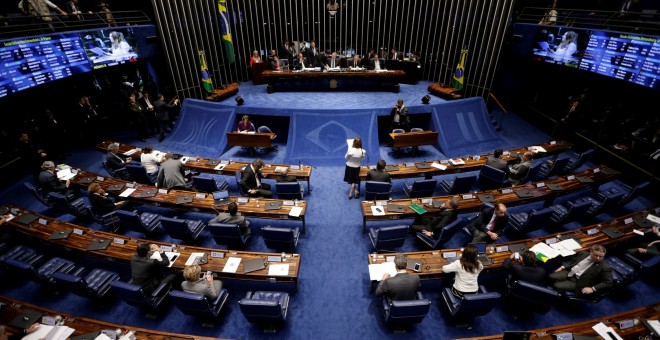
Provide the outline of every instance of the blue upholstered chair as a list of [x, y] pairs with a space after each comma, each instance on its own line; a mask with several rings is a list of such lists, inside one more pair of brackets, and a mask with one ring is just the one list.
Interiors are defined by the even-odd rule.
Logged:
[[438, 249], [447, 241], [452, 238], [455, 234], [464, 224], [464, 220], [460, 217], [446, 225], [442, 228], [441, 233], [437, 238], [427, 236], [420, 232], [416, 233], [416, 239], [431, 249]]
[[573, 170], [581, 166], [590, 159], [595, 151], [595, 149], [589, 149], [581, 153], [573, 153], [570, 155], [568, 163], [567, 163], [565, 168], [568, 172], [569, 171]]
[[520, 184], [524, 184], [528, 182], [535, 181], [533, 180], [537, 177], [543, 163], [536, 161], [530, 168], [527, 172], [520, 180]]
[[581, 198], [570, 202], [570, 204], [576, 204], [584, 202], [589, 202], [592, 206], [588, 209], [587, 213], [592, 216], [597, 215], [604, 211], [609, 211], [617, 206], [618, 203], [623, 196], [623, 192], [607, 192], [605, 193], [600, 193], [595, 197], [590, 196]]
[[467, 294], [461, 299], [456, 297], [451, 291], [450, 287], [445, 288], [442, 292], [442, 296], [445, 304], [450, 314], [452, 319], [456, 322], [459, 327], [464, 327], [468, 326], [471, 319], [475, 317], [482, 316], [490, 312], [499, 301], [500, 298], [500, 294], [496, 292], [489, 292], [482, 286], [480, 286], [479, 292], [474, 294]]
[[195, 220], [191, 220], [171, 218], [160, 216], [160, 222], [164, 230], [173, 238], [182, 240], [186, 240], [195, 241], [207, 225], [203, 221]]
[[553, 211], [550, 219], [554, 224], [559, 225], [570, 221], [579, 220], [584, 218], [588, 216], [588, 212], [592, 205], [590, 201], [585, 200], [580, 202], [572, 203], [568, 202], [567, 207], [561, 204], [557, 204], [550, 207]]
[[404, 191], [408, 197], [414, 198], [423, 197], [428, 197], [433, 195], [433, 192], [437, 184], [437, 180], [433, 179], [427, 179], [423, 180], [416, 180], [410, 185], [405, 182], [403, 187]]
[[615, 289], [627, 286], [637, 279], [638, 273], [636, 269], [630, 264], [620, 258], [616, 256], [609, 256], [605, 259], [609, 264], [612, 269], [614, 284]]
[[27, 182], [23, 182], [24, 186], [42, 203], [47, 207], [51, 207], [51, 203], [48, 200], [48, 198], [41, 188], [37, 188], [35, 185], [30, 182], [25, 181]]
[[392, 186], [392, 183], [388, 182], [370, 181], [365, 181], [365, 200], [386, 200], [390, 198]]
[[210, 223], [209, 222], [208, 227], [211, 234], [215, 240], [217, 244], [221, 244], [234, 245], [244, 248], [251, 234], [243, 235], [241, 232], [238, 224]]
[[300, 233], [299, 228], [288, 228], [265, 226], [267, 227], [262, 228], [262, 233], [264, 241], [267, 247], [271, 249], [293, 252], [298, 242]]
[[27, 246], [21, 245], [17, 245], [0, 255], [0, 264], [4, 264], [8, 260], [12, 259], [25, 262], [30, 262], [30, 260], [36, 256], [38, 256], [33, 248]]
[[114, 294], [119, 298], [130, 305], [145, 309], [147, 318], [154, 319], [156, 318], [156, 313], [161, 305], [166, 299], [171, 289], [171, 282], [163, 282], [150, 294], [145, 293], [141, 286], [133, 284], [130, 282], [124, 282], [117, 280], [111, 283], [111, 287]]
[[[644, 181], [634, 186], [630, 186], [626, 184], [620, 184], [625, 189], [621, 198], [618, 203], [618, 205], [624, 205], [636, 198], [636, 197], [647, 189], [651, 187], [651, 181]], [[608, 195], [617, 194], [615, 193], [621, 192], [617, 187], [613, 187], [604, 191], [603, 194]]]
[[192, 185], [196, 190], [211, 193], [211, 192], [227, 190], [228, 188], [228, 183], [225, 181], [206, 176], [199, 175], [197, 176], [192, 176]]
[[423, 297], [422, 292], [417, 292], [417, 299], [413, 300], [392, 301], [386, 297], [382, 297], [382, 304], [385, 322], [393, 328], [395, 332], [405, 331], [405, 327], [422, 322], [430, 309], [431, 301]]
[[475, 182], [477, 178], [476, 174], [472, 175], [463, 175], [457, 176], [451, 180], [442, 180], [439, 184], [442, 189], [448, 194], [466, 193], [470, 191]]
[[297, 199], [302, 200], [304, 197], [304, 190], [302, 184], [296, 181], [297, 182], [277, 182], [275, 185], [275, 189], [277, 193], [277, 197], [280, 199]]
[[99, 268], [95, 268], [85, 275], [72, 273], [56, 272], [51, 275], [51, 277], [55, 284], [56, 288], [62, 291], [67, 291], [80, 296], [95, 299], [104, 299], [110, 290], [110, 286], [112, 282], [119, 280], [119, 274], [115, 272]]
[[551, 216], [555, 211], [551, 208], [543, 208], [538, 210], [533, 210], [529, 213], [525, 212], [515, 213], [510, 215], [509, 223], [512, 228], [521, 233], [525, 233], [537, 230], [548, 224]]
[[405, 225], [398, 225], [394, 226], [388, 226], [377, 228], [369, 228], [369, 238], [373, 247], [376, 251], [385, 250], [391, 250], [395, 248], [403, 246], [407, 235], [409, 231], [409, 226]]
[[152, 233], [155, 229], [161, 225], [160, 220], [160, 216], [156, 214], [145, 212], [140, 214], [136, 211], [115, 210], [115, 214], [118, 219], [119, 225], [139, 233], [148, 234]]
[[72, 261], [64, 259], [60, 257], [54, 257], [41, 264], [38, 263], [42, 256], [36, 256], [26, 261], [22, 261], [14, 259], [9, 259], [5, 261], [6, 264], [10, 270], [15, 271], [18, 275], [14, 277], [27, 278], [31, 278], [39, 282], [46, 284], [54, 284], [54, 283], [51, 277], [53, 273], [61, 271], [67, 273], [74, 269], [75, 265]]
[[645, 259], [634, 255], [626, 253], [623, 258], [636, 269], [639, 278], [644, 278], [650, 276], [654, 276], [657, 280], [657, 274], [660, 267], [660, 256], [652, 256]]
[[482, 190], [487, 190], [500, 188], [509, 185], [507, 174], [503, 171], [492, 167], [487, 165], [483, 165], [480, 171], [478, 179], [479, 185]]
[[248, 322], [257, 324], [266, 328], [265, 332], [275, 332], [275, 327], [282, 324], [286, 320], [289, 302], [289, 294], [285, 292], [269, 291], [248, 291], [245, 298], [239, 300], [239, 306], [242, 313]]
[[214, 327], [214, 321], [219, 315], [227, 301], [229, 295], [227, 289], [221, 289], [216, 298], [211, 300], [202, 294], [186, 292], [178, 290], [171, 290], [169, 293], [170, 298], [175, 306], [185, 314], [195, 316], [202, 318], [203, 326], [206, 327]]
[[515, 280], [508, 289], [506, 298], [511, 304], [516, 306], [516, 309], [524, 309], [519, 312], [527, 311], [531, 311], [543, 314], [549, 311], [551, 307], [558, 303], [561, 296], [559, 292], [551, 288], [534, 284], [521, 280]]
[[48, 195], [48, 201], [52, 202], [53, 206], [58, 208], [65, 212], [70, 213], [77, 216], [84, 217], [89, 217], [89, 211], [86, 207], [85, 199], [82, 197], [76, 198], [72, 198], [68, 196], [55, 192], [50, 192]]
[[563, 173], [566, 171], [566, 167], [570, 160], [570, 157], [562, 157], [555, 160], [551, 162], [544, 162], [539, 170], [538, 177], [542, 179]]
[[146, 168], [140, 163], [136, 162], [126, 163], [125, 169], [128, 174], [128, 179], [139, 183], [153, 185], [154, 183], [151, 178], [147, 173]]

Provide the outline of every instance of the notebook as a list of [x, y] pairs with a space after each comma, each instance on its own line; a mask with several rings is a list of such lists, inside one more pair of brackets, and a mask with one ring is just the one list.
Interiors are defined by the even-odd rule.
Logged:
[[49, 240], [54, 240], [65, 239], [71, 234], [73, 230], [72, 229], [70, 230], [55, 231], [50, 235]]
[[419, 169], [428, 169], [432, 166], [428, 163], [416, 163], [415, 166]]
[[93, 182], [96, 178], [94, 177], [85, 177], [80, 179], [77, 181], [81, 184], [89, 184]]
[[281, 208], [281, 202], [277, 201], [275, 202], [269, 202], [265, 204], [265, 210], [276, 210]]
[[495, 203], [496, 200], [495, 199], [492, 194], [478, 194], [477, 196], [482, 203]]
[[564, 189], [561, 185], [557, 184], [546, 184], [546, 187], [551, 190], [556, 191], [562, 190]]
[[24, 214], [14, 219], [17, 222], [26, 225], [28, 225], [37, 219], [38, 219], [38, 217], [32, 214]]
[[405, 210], [404, 206], [395, 204], [388, 204], [386, 207], [386, 211], [388, 212], [403, 213]]
[[386, 165], [385, 170], [386, 171], [390, 172], [393, 171], [398, 171], [399, 169], [399, 167], [395, 165]]
[[222, 190], [224, 191], [217, 191], [213, 192], [214, 206], [228, 205], [231, 201], [229, 196], [229, 192], [226, 190]]
[[612, 227], [608, 227], [610, 228], [603, 229], [602, 232], [606, 234], [608, 236], [613, 239], [616, 239], [621, 237], [625, 235], [625, 234], [616, 228]]
[[244, 273], [247, 273], [255, 271], [264, 269], [266, 266], [265, 262], [263, 258], [258, 258], [252, 260], [244, 261]]
[[87, 246], [86, 250], [91, 250], [89, 251], [98, 250], [102, 250], [106, 249], [109, 245], [111, 241], [112, 240], [107, 239], [104, 239], [100, 240], [93, 241]]
[[[156, 196], [157, 190], [149, 189], [150, 190], [146, 190], [140, 193], [139, 196], [141, 198], [148, 198]], [[178, 204], [178, 200], [177, 198], [177, 202]]]
[[114, 185], [110, 185], [107, 189], [107, 191], [118, 191], [122, 190], [125, 186], [125, 184], [112, 184]]
[[408, 258], [407, 260], [407, 264], [406, 269], [409, 269], [416, 272], [421, 272], [422, 270], [422, 262], [419, 260]]
[[481, 242], [479, 243], [470, 243], [469, 245], [475, 246], [477, 248], [478, 254], [478, 260], [484, 265], [488, 265], [492, 264], [492, 260], [486, 256], [486, 244], [485, 242]]
[[518, 189], [513, 191], [521, 198], [523, 198], [534, 197], [533, 193], [528, 189]]
[[176, 202], [178, 204], [182, 204], [191, 203], [193, 200], [193, 196], [184, 196], [180, 197], [177, 197]]

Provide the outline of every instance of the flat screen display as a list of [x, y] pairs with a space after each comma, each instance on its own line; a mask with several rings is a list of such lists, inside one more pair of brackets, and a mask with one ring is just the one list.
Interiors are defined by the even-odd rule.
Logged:
[[539, 60], [548, 63], [557, 64], [577, 68], [581, 57], [589, 39], [589, 32], [562, 27], [553, 27], [539, 26], [535, 36], [535, 40], [533, 48], [533, 55]]
[[94, 70], [98, 69], [130, 62], [136, 62], [138, 57], [138, 45], [134, 34], [132, 28], [109, 28], [107, 29], [101, 29], [94, 31], [80, 32], [80, 38], [82, 39], [87, 57]]

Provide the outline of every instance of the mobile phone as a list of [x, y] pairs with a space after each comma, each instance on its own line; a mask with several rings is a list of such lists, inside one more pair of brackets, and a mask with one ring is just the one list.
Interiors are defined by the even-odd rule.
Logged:
[[414, 269], [412, 269], [416, 272], [421, 272], [421, 263], [415, 263]]
[[209, 270], [206, 272], [206, 276], [212, 276], [212, 272], [213, 271]]
[[515, 252], [514, 255], [514, 259], [518, 260], [520, 256], [519, 257], [519, 252]]

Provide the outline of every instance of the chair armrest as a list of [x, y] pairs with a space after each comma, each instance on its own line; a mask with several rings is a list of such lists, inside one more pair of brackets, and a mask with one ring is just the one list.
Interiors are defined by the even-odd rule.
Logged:
[[218, 293], [217, 297], [213, 300], [212, 304], [215, 305], [216, 305], [221, 301], [229, 296], [227, 289], [221, 289]]
[[479, 293], [488, 293], [488, 291], [484, 285], [480, 285], [479, 288]]
[[417, 299], [420, 300], [424, 299], [424, 297], [422, 293], [423, 292], [419, 292], [418, 290], [417, 295]]
[[252, 299], [253, 293], [255, 292], [251, 291], [248, 291], [246, 294], [245, 298], [248, 299]]
[[171, 288], [171, 282], [167, 281], [169, 282], [161, 282], [157, 288], [152, 292], [151, 297], [157, 297], [168, 293]]
[[81, 266], [81, 267], [75, 269], [73, 272], [69, 273], [70, 274], [76, 276], [83, 276], [83, 272], [87, 271], [85, 266]]

